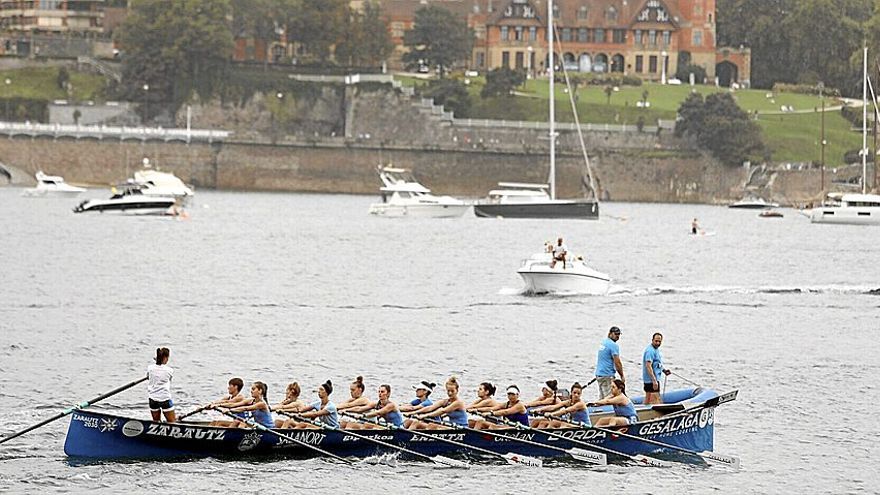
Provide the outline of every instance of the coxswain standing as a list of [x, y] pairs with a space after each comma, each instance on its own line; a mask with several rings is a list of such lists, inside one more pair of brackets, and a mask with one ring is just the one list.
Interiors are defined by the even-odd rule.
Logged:
[[607, 397], [611, 394], [611, 386], [615, 376], [615, 371], [619, 374], [620, 380], [625, 381], [622, 363], [620, 359], [620, 349], [617, 343], [621, 334], [621, 330], [616, 326], [612, 326], [609, 331], [606, 339], [604, 339], [600, 346], [597, 357], [596, 374], [597, 383], [599, 388], [599, 398], [603, 399]]
[[176, 417], [173, 402], [170, 391], [174, 370], [167, 364], [170, 357], [170, 349], [163, 347], [156, 350], [155, 364], [150, 364], [147, 369], [148, 381], [148, 400], [151, 414], [153, 421], [161, 421], [162, 414], [164, 414], [165, 420], [170, 423], [176, 421]]
[[642, 364], [643, 372], [644, 391], [646, 391], [645, 404], [652, 404], [661, 403], [660, 387], [659, 380], [661, 373], [669, 375], [670, 371], [664, 368], [660, 347], [664, 336], [658, 332], [653, 334], [651, 343], [646, 348], [643, 354]]

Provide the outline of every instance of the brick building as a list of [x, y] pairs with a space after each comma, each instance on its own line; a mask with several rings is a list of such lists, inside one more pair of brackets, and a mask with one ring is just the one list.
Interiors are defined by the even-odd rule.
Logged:
[[[715, 0], [555, 0], [553, 12], [558, 41], [556, 57], [568, 70], [578, 72], [611, 72], [638, 76], [647, 80], [661, 80], [664, 75], [671, 78], [681, 64], [693, 64], [703, 67], [711, 80], [718, 73], [723, 84], [734, 82], [747, 84], [750, 77], [750, 52], [746, 49], [720, 48], [716, 46]], [[545, 70], [547, 58], [547, 0], [383, 0], [382, 4], [399, 57], [403, 50], [402, 41], [404, 31], [411, 29], [415, 11], [428, 4], [444, 7], [465, 19], [475, 34], [475, 43], [469, 66], [479, 70], [488, 70], [505, 66], [537, 73]]]

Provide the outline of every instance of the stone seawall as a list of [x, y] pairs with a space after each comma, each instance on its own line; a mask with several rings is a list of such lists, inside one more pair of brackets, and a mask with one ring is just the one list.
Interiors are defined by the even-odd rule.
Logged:
[[[39, 169], [64, 176], [71, 183], [110, 184], [119, 182], [139, 168], [144, 156], [163, 170], [171, 171], [198, 188], [376, 194], [379, 183], [374, 170], [380, 162], [413, 169], [421, 181], [438, 193], [477, 197], [483, 196], [500, 181], [546, 182], [549, 161], [543, 152], [511, 152], [480, 150], [427, 148], [423, 149], [376, 147], [368, 144], [316, 143], [282, 144], [235, 142], [202, 144], [126, 141], [108, 141], [18, 137], [0, 140], [0, 162], [31, 173]], [[591, 157], [605, 198], [624, 201], [719, 203], [740, 197], [747, 174], [745, 170], [727, 168], [696, 152], [606, 150]], [[558, 193], [561, 198], [581, 195], [582, 157], [568, 151], [558, 157]]]

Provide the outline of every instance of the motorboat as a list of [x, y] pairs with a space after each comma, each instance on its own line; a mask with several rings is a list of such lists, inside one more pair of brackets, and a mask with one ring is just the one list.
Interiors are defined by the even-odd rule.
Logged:
[[126, 184], [137, 186], [144, 196], [168, 196], [180, 199], [184, 202], [188, 202], [194, 195], [193, 189], [172, 173], [164, 172], [153, 169], [145, 169], [134, 173], [133, 179], [129, 179]]
[[860, 225], [880, 225], [880, 194], [861, 194], [829, 193], [823, 206], [813, 208], [810, 214], [811, 223], [845, 224]]
[[35, 175], [37, 183], [36, 187], [25, 189], [23, 195], [29, 197], [74, 197], [86, 191], [86, 189], [67, 184], [61, 176], [57, 176], [47, 175], [41, 171], [37, 171]]
[[763, 198], [747, 197], [727, 206], [730, 208], [739, 209], [767, 209], [781, 206], [777, 203], [765, 201]]
[[784, 217], [783, 213], [780, 212], [776, 210], [769, 209], [761, 211], [758, 216], [762, 218], [782, 218]]
[[141, 188], [127, 188], [120, 192], [116, 192], [108, 199], [89, 199], [82, 202], [72, 210], [76, 213], [96, 212], [101, 213], [115, 213], [131, 215], [174, 215], [178, 213], [178, 200], [170, 196], [152, 196], [143, 194]]
[[499, 189], [489, 191], [487, 199], [475, 203], [474, 208], [475, 215], [479, 217], [518, 218], [598, 218], [598, 203], [594, 201], [585, 199], [557, 200], [552, 199], [549, 184], [538, 184], [507, 182], [499, 182]]
[[523, 260], [517, 272], [523, 279], [526, 285], [526, 292], [534, 294], [555, 293], [571, 293], [595, 295], [606, 295], [612, 282], [609, 276], [592, 268], [581, 258], [577, 257], [564, 263], [558, 260], [552, 268], [553, 256], [548, 252], [533, 254], [530, 258]]
[[[845, 224], [858, 225], [880, 225], [880, 195], [867, 193], [867, 158], [871, 151], [868, 146], [867, 113], [869, 104], [868, 95], [868, 89], [871, 85], [868, 74], [868, 50], [865, 46], [863, 53], [863, 91], [862, 148], [860, 152], [862, 161], [861, 188], [861, 194], [843, 193], [830, 193], [822, 206], [813, 208], [810, 214], [811, 223]], [[872, 101], [876, 102], [876, 98], [872, 95]]]
[[[490, 191], [488, 197], [474, 204], [474, 212], [477, 217], [488, 218], [531, 218], [554, 219], [599, 219], [599, 205], [598, 196], [583, 135], [578, 132], [585, 165], [585, 176], [589, 180], [581, 180], [593, 198], [586, 198], [562, 200], [556, 198], [556, 146], [557, 134], [555, 128], [555, 74], [554, 49], [549, 49], [548, 53], [549, 93], [548, 103], [549, 109], [548, 127], [549, 151], [549, 184], [498, 183], [502, 189]], [[547, 46], [554, 48], [554, 16], [547, 15]], [[573, 109], [577, 106], [574, 101], [572, 88], [568, 87], [569, 100]], [[553, 0], [548, 0], [548, 11], [552, 10]], [[575, 125], [579, 124], [575, 110]], [[565, 51], [559, 47], [559, 52]]]
[[383, 185], [380, 189], [383, 202], [370, 204], [369, 213], [377, 216], [398, 217], [413, 217], [436, 218], [461, 217], [468, 209], [470, 205], [461, 200], [448, 196], [434, 196], [429, 189], [417, 182], [411, 172], [405, 169], [389, 167], [379, 167], [378, 172]]

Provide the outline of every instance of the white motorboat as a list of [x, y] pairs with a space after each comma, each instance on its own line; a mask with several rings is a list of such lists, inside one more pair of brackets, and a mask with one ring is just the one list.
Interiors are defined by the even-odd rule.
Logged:
[[[557, 135], [555, 128], [555, 50], [551, 49], [548, 53], [549, 91], [549, 184], [499, 183], [502, 189], [490, 191], [488, 198], [474, 203], [474, 212], [477, 217], [490, 218], [533, 218], [556, 219], [599, 219], [599, 203], [597, 199], [584, 198], [564, 200], [556, 199], [556, 158], [555, 154]], [[598, 197], [583, 137], [578, 131], [586, 169], [590, 181], [583, 181], [594, 198]], [[554, 15], [547, 15], [547, 45], [554, 48]], [[554, 12], [554, 0], [547, 0], [547, 12]], [[573, 91], [568, 87], [569, 101], [574, 109]], [[578, 124], [577, 112], [573, 112], [576, 124]], [[559, 46], [559, 52], [565, 51]]]
[[829, 193], [825, 205], [813, 208], [810, 214], [811, 223], [848, 224], [855, 225], [880, 225], [880, 194], [859, 194]]
[[609, 276], [590, 267], [580, 258], [566, 261], [565, 266], [559, 261], [551, 268], [553, 259], [552, 254], [547, 252], [535, 254], [523, 261], [517, 272], [523, 279], [526, 285], [526, 291], [533, 294], [554, 293], [571, 293], [595, 295], [606, 295], [612, 282]]
[[134, 178], [128, 180], [127, 184], [137, 186], [143, 195], [152, 197], [161, 196], [168, 196], [180, 199], [186, 202], [194, 196], [194, 191], [181, 180], [172, 173], [164, 172], [152, 169], [145, 169], [134, 173]]
[[781, 206], [777, 203], [765, 201], [763, 198], [747, 197], [727, 206], [730, 208], [739, 209], [765, 209], [776, 208]]
[[72, 210], [76, 213], [96, 212], [101, 213], [116, 213], [130, 215], [174, 215], [178, 213], [177, 204], [179, 200], [169, 196], [152, 196], [144, 195], [140, 188], [129, 188], [120, 193], [115, 193], [110, 199], [90, 199], [82, 202]]
[[468, 209], [470, 205], [461, 200], [448, 196], [433, 196], [429, 189], [418, 183], [409, 171], [405, 169], [386, 167], [379, 167], [378, 172], [383, 185], [380, 189], [383, 202], [370, 204], [369, 213], [375, 215], [393, 217], [413, 217], [436, 218], [461, 217]]
[[[868, 146], [867, 135], [868, 88], [871, 86], [868, 74], [868, 57], [867, 46], [863, 50], [863, 92], [862, 147], [860, 154], [862, 159], [861, 194], [837, 193], [829, 193], [823, 206], [813, 208], [810, 214], [811, 223], [845, 224], [858, 225], [880, 225], [880, 194], [867, 194], [867, 156], [871, 151]], [[876, 100], [872, 90], [872, 100], [876, 108]]]
[[44, 174], [42, 171], [38, 171], [35, 175], [37, 183], [36, 187], [27, 189], [23, 193], [24, 196], [33, 197], [74, 197], [86, 191], [86, 189], [67, 184], [61, 176], [53, 176]]

